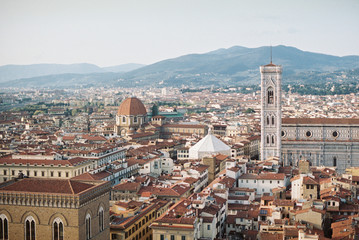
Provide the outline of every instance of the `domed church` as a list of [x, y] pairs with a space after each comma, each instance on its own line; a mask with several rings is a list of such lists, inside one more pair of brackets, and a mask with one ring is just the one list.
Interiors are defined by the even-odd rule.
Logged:
[[125, 136], [138, 130], [142, 128], [143, 124], [147, 123], [147, 112], [145, 107], [141, 100], [135, 97], [131, 97], [124, 100], [121, 104], [119, 108], [116, 117], [115, 133], [120, 136]]

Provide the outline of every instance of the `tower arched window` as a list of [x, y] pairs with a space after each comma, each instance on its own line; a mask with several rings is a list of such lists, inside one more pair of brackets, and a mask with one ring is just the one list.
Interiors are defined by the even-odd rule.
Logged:
[[272, 144], [274, 144], [275, 140], [274, 136], [272, 136]]
[[63, 240], [64, 238], [64, 228], [62, 220], [60, 218], [56, 218], [53, 223], [52, 230], [53, 228], [53, 240]]
[[87, 213], [85, 222], [86, 228], [86, 240], [90, 239], [91, 237], [91, 217], [89, 213], [88, 215]]
[[269, 136], [267, 136], [267, 144], [271, 143], [270, 142]]
[[272, 87], [269, 87], [267, 91], [267, 96], [268, 98], [267, 103], [269, 104], [273, 104], [274, 102], [274, 92]]
[[36, 224], [35, 220], [32, 216], [28, 216], [25, 220], [25, 240], [36, 240]]
[[267, 125], [270, 125], [270, 120], [268, 115], [267, 118]]
[[99, 217], [99, 229], [101, 233], [104, 229], [104, 211], [102, 207], [101, 206], [98, 213]]
[[337, 166], [337, 157], [334, 156], [333, 159], [333, 165], [334, 167]]
[[276, 124], [275, 123], [274, 116], [272, 116], [272, 125]]
[[3, 214], [1, 214], [0, 217], [0, 239], [8, 240], [8, 221], [7, 217]]

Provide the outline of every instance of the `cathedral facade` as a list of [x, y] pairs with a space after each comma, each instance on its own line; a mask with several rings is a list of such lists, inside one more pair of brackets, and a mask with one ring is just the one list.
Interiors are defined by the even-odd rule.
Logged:
[[313, 166], [323, 166], [336, 167], [339, 172], [343, 173], [347, 167], [359, 167], [359, 119], [321, 118], [284, 118], [282, 121], [282, 160], [285, 165], [296, 165], [300, 159], [306, 159], [310, 161]]
[[336, 167], [339, 172], [344, 172], [346, 168], [353, 167], [359, 167], [359, 119], [325, 118], [282, 118], [281, 107], [281, 89], [282, 67], [271, 63], [260, 67], [261, 77], [261, 161], [273, 157], [279, 157], [285, 166], [296, 165], [300, 159], [308, 159], [313, 166], [321, 166]]

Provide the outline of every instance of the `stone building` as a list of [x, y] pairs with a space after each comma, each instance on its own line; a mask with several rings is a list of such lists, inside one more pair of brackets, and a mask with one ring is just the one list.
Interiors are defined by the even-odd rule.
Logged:
[[260, 67], [261, 79], [261, 160], [269, 159], [267, 158], [272, 157], [281, 157], [281, 140], [280, 136], [281, 132], [281, 88], [282, 70], [282, 66], [273, 64], [271, 63]]
[[313, 166], [330, 166], [337, 167], [338, 172], [344, 172], [346, 168], [355, 167], [359, 166], [359, 135], [359, 119], [302, 118], [286, 118], [282, 120], [282, 159], [285, 165], [297, 165], [299, 160], [306, 159], [310, 161]]
[[279, 157], [285, 166], [293, 165], [297, 165], [299, 160], [304, 159], [308, 159], [312, 166], [323, 166], [336, 167], [339, 172], [343, 173], [346, 168], [355, 167], [359, 166], [359, 135], [359, 119], [325, 118], [281, 118], [281, 89], [282, 67], [271, 63], [260, 67], [261, 77], [261, 159], [264, 160], [274, 156]]
[[[133, 140], [147, 140], [161, 138], [167, 139], [176, 136], [190, 136], [194, 135], [202, 137], [206, 135], [208, 131], [208, 126], [197, 124], [172, 124], [166, 123], [166, 119], [174, 119], [167, 116], [158, 115], [152, 116], [151, 112], [148, 116], [145, 106], [137, 97], [132, 97], [124, 100], [119, 107], [116, 117], [116, 124], [114, 128], [114, 132], [121, 137], [127, 137]], [[147, 120], [151, 117], [151, 123]]]
[[110, 183], [101, 181], [80, 181], [60, 179], [25, 178], [5, 182], [0, 185], [0, 218], [7, 222], [6, 231], [8, 234], [8, 239], [24, 239], [28, 240], [37, 239], [57, 239], [61, 240], [92, 239], [109, 239], [110, 235], [109, 220], [109, 199]]
[[120, 136], [125, 136], [130, 133], [132, 133], [142, 128], [144, 124], [148, 121], [147, 117], [147, 113], [146, 109], [141, 100], [135, 97], [131, 97], [124, 100], [121, 104], [119, 108], [117, 113], [116, 118], [115, 132]]

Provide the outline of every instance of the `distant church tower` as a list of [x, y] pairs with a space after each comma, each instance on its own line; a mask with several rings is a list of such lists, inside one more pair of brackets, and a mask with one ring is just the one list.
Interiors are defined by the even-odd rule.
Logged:
[[281, 158], [281, 99], [281, 88], [282, 70], [282, 66], [273, 64], [271, 60], [271, 63], [260, 67], [261, 79], [261, 161], [273, 156]]

